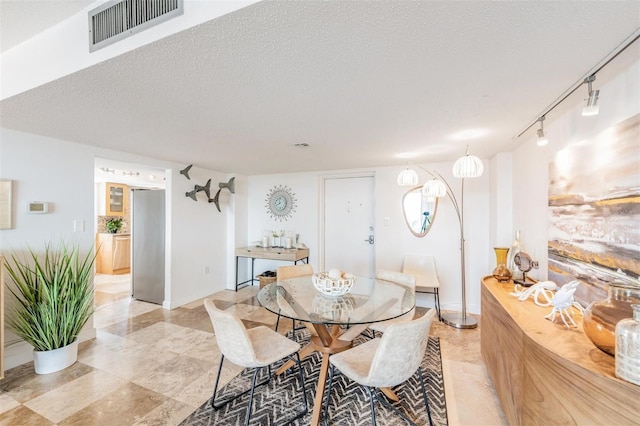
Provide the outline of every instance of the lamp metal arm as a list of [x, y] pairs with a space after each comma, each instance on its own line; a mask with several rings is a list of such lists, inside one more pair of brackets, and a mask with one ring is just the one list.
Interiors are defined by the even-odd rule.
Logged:
[[432, 172], [415, 163], [409, 163], [411, 164], [427, 173], [434, 178], [438, 179], [446, 185], [447, 191], [447, 195], [450, 199], [455, 209], [456, 213], [461, 229], [462, 234], [462, 225], [463, 223], [460, 208], [457, 199], [456, 199], [451, 187], [445, 178], [439, 173], [435, 170]]

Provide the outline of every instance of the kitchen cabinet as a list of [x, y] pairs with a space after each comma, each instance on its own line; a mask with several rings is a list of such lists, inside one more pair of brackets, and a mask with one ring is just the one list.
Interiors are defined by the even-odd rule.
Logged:
[[107, 216], [126, 216], [128, 209], [129, 190], [127, 185], [123, 184], [109, 183], [105, 183], [105, 193], [106, 197], [105, 204], [106, 209], [104, 214]]
[[102, 182], [97, 184], [96, 190], [98, 195], [97, 198], [97, 211], [99, 216], [110, 216], [127, 217], [129, 214], [129, 205], [130, 189], [126, 184], [122, 184], [106, 182], [107, 183]]
[[124, 274], [130, 272], [131, 252], [131, 238], [129, 233], [115, 234], [101, 233], [97, 234], [96, 243], [99, 248], [98, 254], [96, 258], [96, 272], [104, 274]]

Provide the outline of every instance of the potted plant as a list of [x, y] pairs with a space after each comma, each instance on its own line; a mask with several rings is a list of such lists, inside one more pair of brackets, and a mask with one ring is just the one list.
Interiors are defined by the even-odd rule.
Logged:
[[123, 218], [110, 218], [106, 223], [107, 232], [115, 234], [116, 233], [121, 229], [123, 220], [121, 219]]
[[8, 317], [8, 325], [16, 334], [34, 347], [34, 364], [36, 373], [45, 374], [61, 370], [73, 364], [77, 359], [78, 336], [81, 330], [93, 313], [93, 267], [95, 256], [92, 249], [86, 256], [80, 256], [78, 244], [61, 243], [56, 247], [48, 243], [41, 257], [30, 248], [24, 256], [11, 255], [10, 259], [6, 261], [6, 270], [15, 285], [7, 287], [16, 299], [13, 315]]

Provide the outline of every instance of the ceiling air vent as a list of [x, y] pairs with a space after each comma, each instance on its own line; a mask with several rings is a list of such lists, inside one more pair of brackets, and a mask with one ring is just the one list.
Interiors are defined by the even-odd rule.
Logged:
[[172, 18], [183, 14], [183, 0], [114, 0], [106, 3], [90, 11], [88, 16], [89, 22], [90, 52], [94, 51]]

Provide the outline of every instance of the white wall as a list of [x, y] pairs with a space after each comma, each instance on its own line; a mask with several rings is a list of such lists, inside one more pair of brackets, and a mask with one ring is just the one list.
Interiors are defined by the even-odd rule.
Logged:
[[218, 212], [214, 204], [207, 201], [204, 193], [197, 193], [197, 202], [185, 196], [185, 192], [192, 190], [195, 184], [203, 185], [211, 178], [211, 197], [213, 198], [218, 189], [218, 183], [228, 181], [227, 174], [202, 169], [195, 166], [190, 170], [191, 181], [179, 174], [179, 168], [172, 169], [173, 181], [171, 187], [172, 202], [171, 223], [170, 265], [172, 269], [171, 276], [171, 298], [168, 304], [171, 309], [226, 288], [227, 270], [228, 222], [230, 193], [226, 190], [220, 192], [220, 205], [222, 212]]
[[[249, 230], [245, 244], [260, 240], [264, 229], [294, 230], [300, 234], [300, 240], [310, 248], [310, 263], [318, 270], [320, 196], [319, 189], [321, 176], [355, 172], [375, 172], [376, 268], [401, 270], [404, 255], [412, 253], [435, 255], [442, 286], [441, 291], [441, 304], [444, 309], [460, 310], [461, 306], [460, 259], [460, 226], [449, 198], [444, 198], [440, 202], [432, 230], [423, 238], [414, 237], [405, 224], [402, 213], [402, 197], [408, 188], [398, 187], [396, 182], [398, 173], [405, 167], [386, 167], [371, 169], [253, 176], [249, 177], [248, 201], [249, 213]], [[477, 179], [467, 179], [465, 185], [465, 217], [467, 300], [467, 307], [470, 312], [480, 313], [480, 278], [493, 270], [493, 251], [489, 244], [489, 172]], [[267, 213], [265, 203], [267, 193], [274, 185], [288, 185], [298, 198], [296, 213], [287, 222], [274, 222]], [[453, 178], [451, 171], [452, 163], [422, 165], [428, 170], [438, 170], [453, 187], [456, 196], [460, 202], [460, 180]], [[273, 270], [278, 266], [277, 262], [256, 260], [256, 275], [268, 269]], [[418, 303], [422, 306], [433, 306], [433, 298], [427, 295], [419, 295]], [[427, 178], [426, 173], [420, 171], [422, 184]], [[249, 278], [245, 270], [243, 277]], [[389, 225], [384, 225], [386, 217]]]
[[[264, 230], [275, 230], [294, 231], [299, 234], [299, 242], [306, 244], [311, 249], [309, 262], [313, 265], [314, 271], [318, 269], [317, 249], [318, 245], [318, 197], [319, 173], [297, 173], [292, 174], [250, 176], [247, 182], [248, 186], [247, 215], [248, 224], [245, 239], [238, 241], [238, 246], [243, 246], [255, 241], [260, 241]], [[266, 198], [269, 190], [277, 185], [286, 185], [291, 189], [297, 199], [295, 210], [290, 219], [284, 222], [276, 221], [268, 215], [266, 207]], [[283, 263], [255, 260], [255, 276], [266, 270], [274, 270]], [[241, 281], [248, 279], [250, 274], [250, 260], [240, 259]]]
[[[93, 179], [93, 156], [89, 147], [77, 146], [72, 149], [59, 149], [60, 145], [55, 141], [34, 135], [7, 131], [0, 129], [0, 178], [13, 179], [13, 229], [0, 230], [0, 249], [7, 259], [10, 253], [20, 253], [30, 247], [36, 252], [42, 252], [46, 242], [53, 241], [78, 242], [81, 253], [86, 253], [92, 248], [94, 237], [92, 232], [94, 220]], [[6, 348], [6, 369], [30, 360], [32, 347], [7, 330], [4, 342], [13, 343]], [[27, 214], [26, 209], [28, 201], [49, 201], [49, 214]], [[81, 336], [83, 340], [93, 337], [95, 333], [90, 319]], [[73, 233], [75, 220], [84, 221], [86, 232]], [[79, 203], [75, 201], [83, 198], [85, 193], [87, 197], [87, 203]], [[81, 176], [89, 176], [85, 179], [77, 178]], [[4, 294], [9, 299], [9, 292]]]
[[[197, 202], [185, 197], [185, 193], [193, 188], [194, 183], [203, 184], [212, 177], [212, 187], [217, 191], [218, 182], [226, 181], [228, 177], [218, 172], [204, 170], [193, 166], [190, 181], [178, 173], [186, 165], [166, 162], [1, 128], [0, 133], [0, 178], [14, 179], [14, 229], [0, 231], [0, 251], [5, 255], [28, 247], [39, 248], [47, 241], [61, 238], [78, 241], [82, 250], [90, 250], [94, 241], [94, 161], [96, 157], [152, 166], [167, 169], [167, 254], [168, 258], [165, 307], [175, 307], [208, 295], [225, 288], [228, 274], [228, 221], [230, 194], [226, 190], [221, 193], [221, 214], [213, 205], [201, 200]], [[7, 348], [6, 366], [9, 368], [31, 360], [31, 350], [24, 342]], [[27, 214], [25, 210], [27, 201], [50, 201], [50, 213], [41, 215]], [[74, 221], [84, 221], [86, 231], [73, 233]], [[204, 266], [209, 266], [209, 274], [204, 273]], [[6, 339], [12, 341], [16, 338], [9, 334]], [[91, 328], [85, 338], [94, 335]]]
[[548, 209], [548, 173], [550, 161], [557, 152], [569, 145], [590, 137], [640, 112], [640, 54], [636, 46], [628, 49], [630, 54], [620, 59], [621, 65], [616, 63], [616, 69], [612, 71], [605, 68], [597, 76], [595, 88], [600, 89], [600, 114], [593, 117], [585, 117], [581, 116], [585, 92], [580, 92], [565, 101], [566, 105], [558, 115], [548, 113], [545, 123], [545, 130], [550, 142], [545, 148], [536, 146], [535, 130], [531, 131], [527, 140], [513, 152], [513, 227], [521, 230], [521, 248], [541, 264], [538, 271], [532, 271], [532, 276], [541, 279], [546, 279], [548, 270], [547, 253]]

